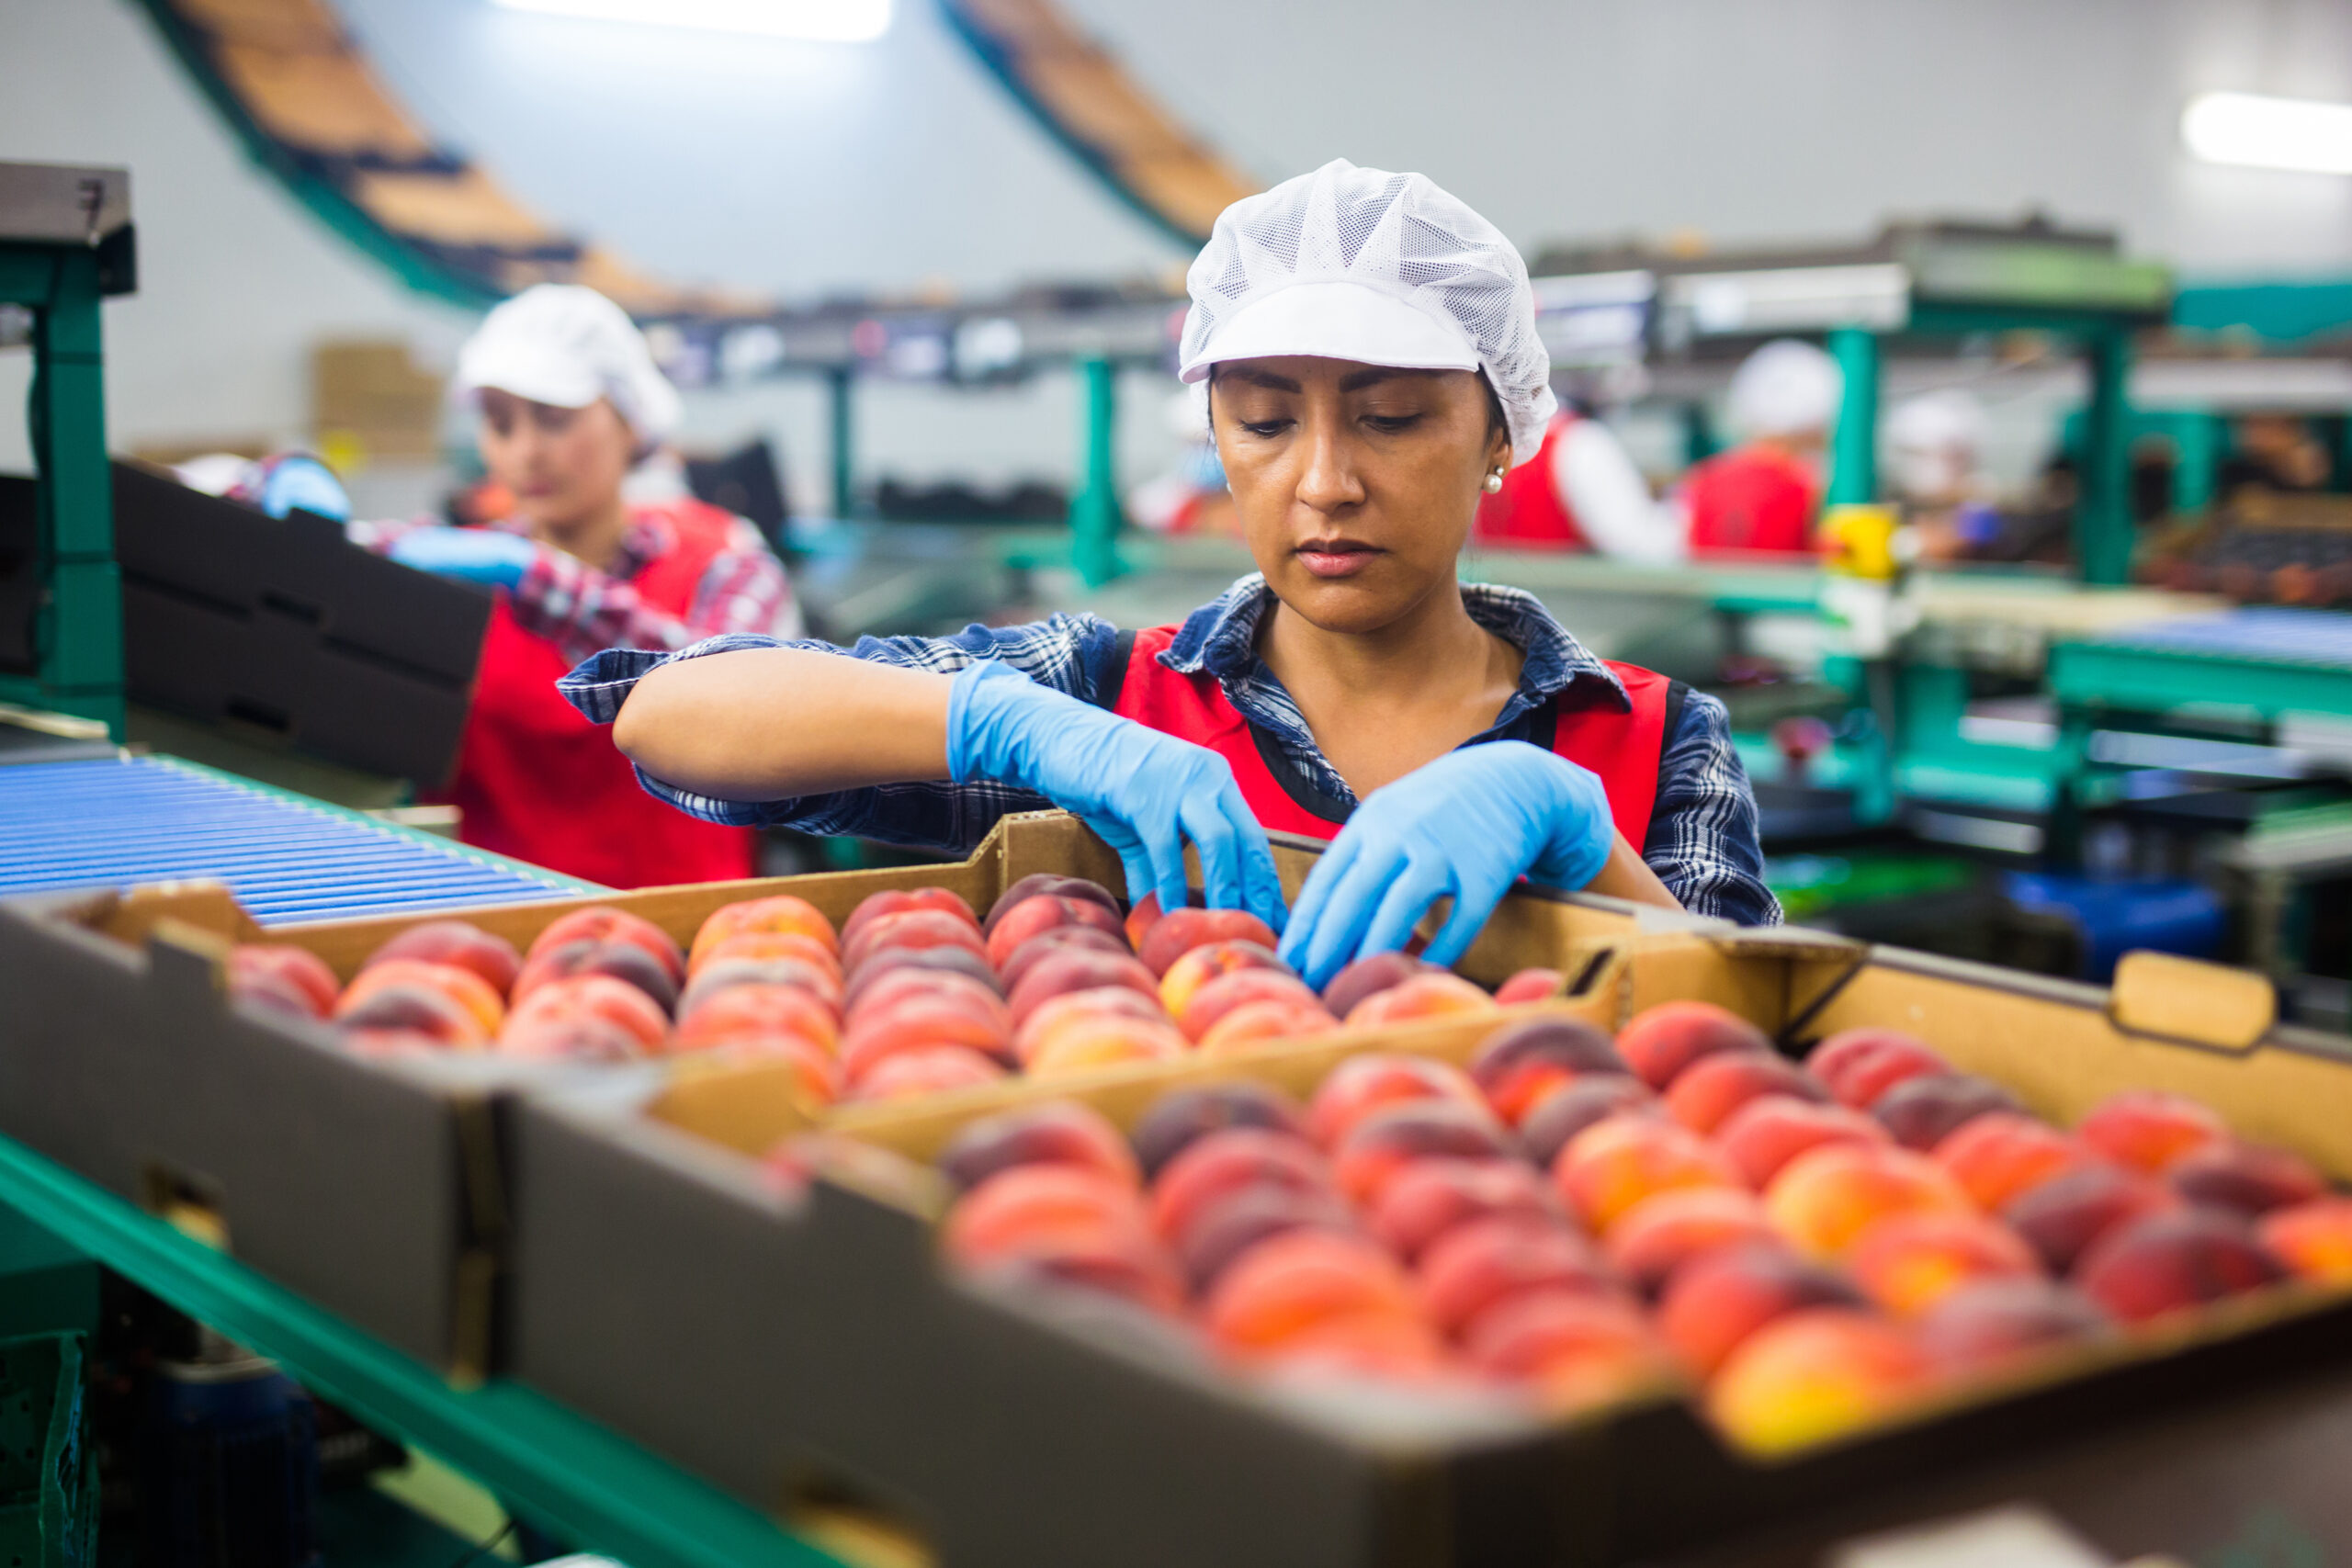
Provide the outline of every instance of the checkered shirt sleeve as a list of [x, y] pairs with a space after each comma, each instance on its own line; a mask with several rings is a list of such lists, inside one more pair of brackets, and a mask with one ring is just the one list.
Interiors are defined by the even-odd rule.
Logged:
[[1694, 691], [1686, 696], [1680, 721], [1661, 754], [1659, 786], [1643, 853], [1645, 863], [1688, 910], [1747, 925], [1776, 924], [1782, 919], [1779, 904], [1764, 883], [1757, 807], [1750, 784], [1731, 739], [1726, 710], [1719, 699]]
[[629, 581], [601, 571], [560, 551], [543, 547], [512, 596], [512, 612], [519, 627], [552, 640], [568, 660], [577, 663], [609, 647], [674, 651], [703, 639], [734, 633], [796, 638], [804, 626], [783, 567], [749, 523], [737, 519], [730, 532], [729, 547], [713, 558], [684, 616], [673, 615], [647, 604]]

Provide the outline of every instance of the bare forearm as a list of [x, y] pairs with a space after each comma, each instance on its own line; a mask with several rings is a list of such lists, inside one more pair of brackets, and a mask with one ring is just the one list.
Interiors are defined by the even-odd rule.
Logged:
[[614, 726], [614, 741], [621, 751], [658, 779], [693, 793], [728, 800], [784, 799], [884, 784], [946, 779], [946, 710], [952, 677], [888, 666], [804, 649], [763, 649], [710, 655], [662, 666], [637, 682]]
[[1616, 836], [1604, 867], [1583, 890], [1647, 905], [1671, 908], [1681, 908], [1679, 901], [1649, 867], [1621, 833]]

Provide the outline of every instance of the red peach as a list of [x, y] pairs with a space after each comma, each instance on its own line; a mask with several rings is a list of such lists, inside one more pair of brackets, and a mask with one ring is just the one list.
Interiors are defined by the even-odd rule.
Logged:
[[1014, 1055], [1025, 1066], [1056, 1036], [1073, 1027], [1110, 1018], [1123, 1018], [1165, 1028], [1168, 1021], [1156, 998], [1123, 986], [1112, 986], [1059, 994], [1037, 1004], [1014, 1032]]
[[1177, 1060], [1186, 1054], [1188, 1046], [1181, 1034], [1165, 1022], [1145, 1022], [1119, 1017], [1069, 1023], [1043, 1040], [1026, 1065], [1027, 1076], [1040, 1079], [1065, 1077], [1117, 1066]]
[[1769, 1096], [1819, 1103], [1829, 1100], [1826, 1089], [1798, 1066], [1776, 1055], [1742, 1052], [1704, 1057], [1679, 1074], [1664, 1096], [1668, 1111], [1677, 1121], [1701, 1134], [1712, 1134], [1748, 1102]]
[[2311, 1163], [2288, 1150], [2231, 1140], [2203, 1145], [2179, 1156], [2165, 1168], [2165, 1178], [2172, 1187], [2193, 1203], [2215, 1205], [2256, 1217], [2273, 1209], [2308, 1201], [2326, 1192], [2326, 1181]]
[[1577, 1020], [1548, 1017], [1524, 1020], [1498, 1029], [1482, 1042], [1468, 1062], [1468, 1071], [1494, 1110], [1513, 1126], [1520, 1125], [1534, 1104], [1554, 1088], [1587, 1074], [1623, 1074], [1627, 1069], [1605, 1032]]
[[419, 987], [438, 991], [465, 1009], [479, 1023], [485, 1037], [496, 1033], [507, 1010], [498, 993], [469, 968], [408, 959], [394, 959], [373, 964], [360, 972], [345, 989], [336, 1006], [335, 1017], [346, 1021], [373, 995], [389, 988]]
[[1741, 1188], [1692, 1187], [1660, 1191], [1634, 1204], [1608, 1232], [1604, 1251], [1611, 1266], [1641, 1293], [1655, 1298], [1682, 1267], [1724, 1248], [1775, 1243], [1779, 1238], [1755, 1195]]
[[605, 975], [582, 975], [551, 981], [537, 989], [509, 1014], [505, 1028], [514, 1031], [539, 1027], [539, 1021], [587, 1017], [605, 1020], [629, 1031], [647, 1050], [662, 1050], [670, 1023], [657, 1005], [638, 987]]
[[839, 930], [838, 939], [844, 950], [865, 926], [880, 917], [914, 910], [933, 910], [959, 917], [978, 931], [979, 921], [964, 897], [946, 888], [933, 886], [907, 889], [889, 889], [872, 894], [859, 903]]
[[1056, 996], [1109, 987], [1122, 987], [1158, 999], [1159, 988], [1148, 971], [1133, 957], [1077, 949], [1067, 949], [1048, 954], [1030, 967], [1009, 998], [1009, 1011], [1017, 1030], [1042, 1003]]
[[1612, 1116], [1588, 1128], [1562, 1149], [1551, 1170], [1555, 1185], [1589, 1230], [1603, 1236], [1644, 1199], [1671, 1190], [1698, 1187], [1740, 1187], [1738, 1172], [1721, 1153], [1693, 1133], [1668, 1120], [1635, 1113]]
[[[449, 1048], [447, 1043], [431, 1033], [406, 1027], [344, 1027], [339, 1030], [340, 1043], [344, 1049], [356, 1055], [374, 1059], [409, 1055], [438, 1052]], [[455, 1011], [454, 1004], [444, 1004]]]
[[1805, 1058], [1806, 1067], [1829, 1087], [1838, 1102], [1859, 1109], [1869, 1110], [1880, 1096], [1907, 1077], [1952, 1072], [1952, 1066], [1924, 1042], [1900, 1030], [1864, 1026], [1842, 1032], [1821, 1042]]
[[1079, 1289], [1116, 1296], [1170, 1317], [1182, 1311], [1183, 1287], [1164, 1250], [1136, 1232], [1116, 1231], [1082, 1238], [1054, 1237], [987, 1264], [979, 1270], [984, 1276], [1019, 1287], [1041, 1284]]
[[673, 1010], [679, 999], [679, 989], [661, 963], [637, 943], [614, 941], [597, 942], [585, 939], [538, 949], [513, 982], [512, 996], [518, 1002], [548, 981], [579, 974], [605, 974], [639, 987], [666, 1013]]
[[841, 1099], [843, 1082], [838, 1064], [823, 1047], [797, 1034], [777, 1032], [738, 1036], [726, 1040], [711, 1049], [709, 1060], [729, 1064], [785, 1064], [794, 1071], [802, 1101], [820, 1110]]
[[2158, 1090], [2127, 1090], [2108, 1097], [2087, 1113], [2075, 1128], [2075, 1135], [2090, 1147], [2120, 1163], [2151, 1172], [2161, 1171], [2183, 1156], [2229, 1137], [2228, 1125], [2209, 1108], [2187, 1097]]
[[2008, 1090], [1990, 1079], [1968, 1073], [1934, 1073], [1905, 1078], [1880, 1095], [1871, 1108], [1871, 1115], [1886, 1128], [1898, 1145], [1922, 1152], [1931, 1152], [1943, 1139], [1977, 1116], [1997, 1111], [2019, 1112], [2022, 1109]]
[[1803, 1258], [1777, 1243], [1728, 1247], [1694, 1258], [1668, 1280], [1658, 1311], [1659, 1330], [1694, 1371], [1710, 1378], [1748, 1337], [1768, 1324], [1792, 1313], [1815, 1307], [1863, 1307], [1866, 1303], [1850, 1280], [1836, 1269]]
[[1900, 1407], [1925, 1392], [1932, 1368], [1912, 1335], [1883, 1319], [1836, 1307], [1816, 1307], [1788, 1314], [1752, 1333], [1726, 1359], [1709, 1386], [1706, 1404], [1714, 1423], [1744, 1446], [1768, 1452], [1783, 1451], [1846, 1433]]
[[1404, 1274], [1383, 1249], [1366, 1239], [1314, 1229], [1297, 1229], [1261, 1241], [1226, 1269], [1210, 1292], [1203, 1315], [1211, 1336], [1228, 1348], [1244, 1353], [1270, 1349], [1327, 1322], [1363, 1316], [1416, 1318], [1415, 1302]]
[[1094, 902], [1112, 913], [1117, 913], [1117, 902], [1106, 887], [1087, 879], [1050, 874], [1033, 874], [1017, 880], [1001, 894], [992, 905], [982, 927], [984, 936], [992, 936], [998, 923], [1022, 903], [1039, 896], [1075, 898]]
[[1129, 1137], [1145, 1174], [1154, 1177], [1177, 1156], [1206, 1134], [1230, 1127], [1254, 1127], [1305, 1139], [1304, 1124], [1295, 1103], [1279, 1090], [1257, 1082], [1238, 1080], [1173, 1090], [1158, 1098], [1136, 1123]]
[[[865, 956], [860, 967], [849, 976], [843, 993], [845, 1006], [854, 1010], [865, 991], [892, 975], [907, 970], [958, 975], [979, 984], [993, 993], [1002, 994], [999, 978], [985, 958], [959, 946], [944, 944], [928, 948], [878, 947]], [[724, 946], [763, 939], [738, 938]], [[802, 942], [806, 939], [763, 939], [768, 940]]]
[[1039, 961], [1057, 951], [1075, 947], [1125, 957], [1133, 955], [1120, 938], [1091, 926], [1056, 926], [1028, 940], [1009, 955], [999, 976], [1002, 988], [1010, 993]]
[[2105, 1314], [2076, 1292], [2038, 1278], [2011, 1278], [1970, 1282], [1943, 1297], [1918, 1320], [1919, 1346], [1946, 1376], [1982, 1377], [2034, 1352], [2098, 1337], [2110, 1327]]
[[243, 975], [231, 974], [227, 987], [228, 996], [236, 1002], [257, 1004], [290, 1016], [317, 1020], [328, 1016], [317, 1009], [311, 995], [291, 979], [271, 973], [249, 972]]
[[1494, 998], [1476, 984], [1443, 970], [1429, 970], [1368, 997], [1344, 1016], [1350, 1029], [1380, 1028], [1443, 1017], [1487, 1013], [1498, 1010]]
[[229, 988], [235, 995], [262, 979], [272, 981], [300, 1001], [300, 1010], [312, 1017], [329, 1017], [338, 999], [339, 987], [333, 970], [317, 955], [305, 949], [288, 944], [246, 943], [232, 948], [227, 967]]
[[[990, 988], [959, 971], [908, 968], [882, 973], [862, 987], [844, 1021], [853, 1028], [912, 1002], [961, 1007], [1003, 1032], [1011, 1032], [1010, 1012], [1002, 999]], [[689, 994], [705, 983], [698, 976]]]
[[1123, 932], [1129, 951], [1139, 951], [1143, 940], [1152, 925], [1158, 921], [1162, 912], [1156, 892], [1151, 892], [1134, 901], [1123, 923]]
[[1092, 1242], [1142, 1233], [1143, 1221], [1133, 1188], [1099, 1171], [1065, 1164], [1022, 1165], [1001, 1171], [961, 1196], [949, 1211], [943, 1225], [942, 1244], [950, 1258], [968, 1268], [1050, 1245]]
[[993, 1058], [964, 1046], [939, 1046], [897, 1054], [877, 1063], [860, 1079], [851, 1099], [863, 1102], [901, 1100], [953, 1091], [1000, 1081], [1008, 1076], [1004, 1067]]
[[608, 906], [591, 906], [564, 914], [544, 928], [524, 952], [526, 962], [544, 950], [575, 941], [626, 941], [641, 946], [661, 963], [675, 983], [683, 985], [688, 975], [685, 961], [677, 942], [661, 928], [640, 916]]
[[985, 954], [990, 964], [1001, 971], [1012, 953], [1025, 942], [1053, 928], [1068, 925], [1091, 926], [1118, 937], [1124, 934], [1119, 915], [1112, 908], [1088, 898], [1048, 895], [1029, 897], [992, 920], [986, 938]]
[[1214, 1058], [1246, 1053], [1273, 1042], [1302, 1039], [1335, 1031], [1341, 1026], [1317, 1001], [1275, 999], [1248, 1003], [1224, 1015], [1203, 1034], [1198, 1043], [1198, 1055]]
[[1318, 996], [1302, 981], [1285, 970], [1247, 966], [1216, 976], [1192, 991], [1182, 1011], [1171, 1015], [1186, 1037], [1199, 1043], [1212, 1026], [1236, 1009], [1250, 1003], [1275, 1001], [1309, 1006], [1317, 1014], [1325, 1012]]
[[1889, 1136], [1882, 1126], [1864, 1114], [1846, 1107], [1770, 1097], [1746, 1104], [1714, 1131], [1717, 1144], [1750, 1186], [1760, 1190], [1793, 1158], [1812, 1148], [1831, 1144], [1885, 1144]]
[[679, 997], [675, 1013], [690, 1012], [713, 993], [743, 984], [770, 984], [793, 986], [805, 991], [822, 1003], [839, 1018], [843, 1010], [843, 991], [838, 977], [799, 960], [726, 958], [707, 963]]
[[1343, 1019], [1365, 999], [1419, 975], [1433, 971], [1435, 966], [1402, 952], [1391, 951], [1364, 955], [1343, 966], [1324, 987], [1323, 998], [1326, 1007], [1336, 1016]]
[[1372, 1378], [1391, 1382], [1429, 1383], [1442, 1381], [1447, 1368], [1444, 1348], [1427, 1326], [1416, 1320], [1385, 1313], [1345, 1315], [1317, 1323], [1288, 1337], [1255, 1358], [1260, 1371], [1295, 1376], [1334, 1375], [1354, 1382]]
[[1274, 933], [1261, 919], [1243, 910], [1183, 908], [1159, 916], [1135, 944], [1136, 954], [1155, 975], [1164, 977], [1179, 958], [1198, 948], [1223, 942], [1242, 942], [1271, 950], [1278, 943]]
[[1527, 1386], [1548, 1411], [1563, 1413], [1590, 1409], [1623, 1401], [1643, 1389], [1674, 1382], [1677, 1372], [1669, 1351], [1636, 1307], [1619, 1297], [1578, 1291], [1538, 1291], [1521, 1293], [1498, 1304], [1474, 1321], [1464, 1335], [1466, 1356], [1474, 1369], [1490, 1377]]
[[2026, 1190], [2064, 1170], [2092, 1162], [2096, 1157], [2084, 1145], [2043, 1122], [2018, 1112], [1992, 1112], [1971, 1120], [1937, 1145], [1933, 1157], [1986, 1213], [1996, 1213]]
[[966, 1124], [942, 1150], [934, 1163], [958, 1190], [969, 1190], [997, 1173], [1023, 1164], [1068, 1164], [1091, 1169], [1135, 1188], [1140, 1185], [1140, 1171], [1124, 1136], [1102, 1113], [1075, 1101], [1049, 1100], [980, 1117]]
[[813, 937], [792, 931], [747, 931], [723, 939], [709, 946], [701, 955], [693, 972], [694, 978], [717, 963], [734, 960], [769, 961], [789, 960], [806, 964], [841, 981], [844, 974], [839, 957], [833, 949]]
[[1460, 1068], [1430, 1057], [1377, 1053], [1351, 1057], [1339, 1064], [1325, 1077], [1308, 1103], [1306, 1122], [1316, 1143], [1328, 1149], [1334, 1147], [1358, 1122], [1374, 1111], [1395, 1102], [1428, 1099], [1443, 1099], [1483, 1111], [1485, 1102], [1475, 1083]]
[[1446, 1232], [1430, 1246], [1419, 1260], [1418, 1278], [1420, 1299], [1430, 1321], [1444, 1334], [1458, 1337], [1493, 1306], [1526, 1292], [1570, 1291], [1621, 1297], [1624, 1289], [1586, 1239], [1560, 1222], [1524, 1213], [1504, 1213], [1469, 1221]]
[[742, 986], [713, 993], [678, 1021], [673, 1049], [683, 1051], [702, 1049], [737, 1040], [776, 1033], [795, 1033], [832, 1053], [841, 1043], [831, 1014], [820, 1000], [796, 987], [782, 986]]
[[2080, 1256], [2109, 1230], [2142, 1215], [2177, 1207], [2181, 1200], [2160, 1182], [2141, 1173], [2099, 1160], [2066, 1168], [2017, 1194], [2001, 1211], [2003, 1220], [2035, 1251], [2046, 1268], [2057, 1275], [2070, 1271]]
[[1219, 1201], [1241, 1190], [1281, 1190], [1326, 1195], [1335, 1190], [1329, 1166], [1307, 1143], [1287, 1133], [1255, 1126], [1235, 1126], [1202, 1134], [1163, 1166], [1151, 1186], [1149, 1212], [1152, 1230], [1164, 1239], [1181, 1246], [1188, 1229]]
[[373, 1037], [392, 1033], [429, 1039], [443, 1048], [479, 1049], [489, 1043], [491, 1037], [477, 1014], [437, 987], [415, 983], [382, 986], [357, 1002], [339, 1007], [334, 1020], [345, 1032], [346, 1043], [367, 1035], [370, 1048], [382, 1044]]
[[565, 1017], [548, 1016], [510, 1023], [498, 1037], [492, 1048], [502, 1055], [522, 1058], [615, 1062], [645, 1055], [646, 1047], [633, 1032], [605, 1018], [582, 1014]]
[[2271, 1255], [2299, 1278], [2330, 1283], [2352, 1283], [2352, 1198], [2331, 1195], [2269, 1210], [2257, 1222], [2257, 1236]]
[[[893, 1006], [864, 1011], [838, 1043], [838, 1054], [845, 1077], [854, 1085], [881, 1062], [902, 1052], [960, 1044], [1006, 1063], [1012, 1061], [1010, 1044], [1000, 1024], [956, 1000], [944, 998], [910, 997]], [[681, 1040], [694, 1033], [699, 1013], [681, 1023]], [[741, 992], [727, 992], [707, 1005], [716, 1007]], [[822, 1036], [803, 1029], [796, 1031], [822, 1041]]]
[[1646, 1009], [1629, 1021], [1617, 1036], [1616, 1050], [1635, 1073], [1654, 1089], [1664, 1091], [1683, 1070], [1703, 1056], [1724, 1053], [1770, 1054], [1771, 1043], [1760, 1029], [1720, 1006], [1694, 1000], [1664, 1002]]
[[1358, 1229], [1351, 1213], [1336, 1193], [1297, 1190], [1286, 1188], [1264, 1187], [1234, 1190], [1206, 1207], [1189, 1224], [1177, 1248], [1182, 1269], [1196, 1293], [1205, 1294], [1227, 1268], [1262, 1240], [1289, 1231], [1310, 1228], [1346, 1234]]
[[956, 914], [936, 909], [912, 909], [876, 917], [859, 931], [854, 940], [843, 944], [840, 956], [845, 973], [855, 975], [876, 953], [888, 949], [957, 948], [988, 958], [978, 930]]
[[1866, 1294], [1881, 1308], [1899, 1317], [1916, 1317], [1961, 1286], [1985, 1280], [2040, 1277], [2040, 1264], [2033, 1251], [2007, 1227], [1980, 1216], [1927, 1213], [1894, 1213], [1863, 1229], [1847, 1254], [1845, 1264]]
[[1357, 1122], [1332, 1153], [1333, 1175], [1341, 1192], [1361, 1207], [1376, 1204], [1385, 1187], [1408, 1164], [1431, 1156], [1502, 1159], [1513, 1155], [1508, 1134], [1485, 1108], [1440, 1100], [1412, 1101], [1376, 1110]]
[[2092, 1301], [2115, 1317], [2136, 1323], [2257, 1288], [2280, 1279], [2284, 1271], [2262, 1248], [2244, 1216], [2227, 1210], [2192, 1207], [2146, 1215], [2114, 1228], [2094, 1244], [2076, 1266], [2075, 1283]]
[[1652, 1090], [1627, 1073], [1594, 1073], [1550, 1089], [1529, 1108], [1518, 1129], [1521, 1144], [1532, 1161], [1548, 1171], [1564, 1147], [1587, 1127], [1624, 1111], [1664, 1117], [1664, 1106]]
[[459, 919], [435, 919], [412, 926], [378, 948], [367, 962], [370, 964], [385, 959], [408, 958], [432, 963], [449, 964], [473, 971], [503, 998], [510, 995], [523, 962], [511, 942]]
[[1387, 1182], [1368, 1214], [1370, 1232], [1409, 1265], [1419, 1258], [1427, 1247], [1463, 1223], [1498, 1213], [1523, 1213], [1559, 1222], [1563, 1217], [1557, 1199], [1532, 1167], [1516, 1159], [1429, 1157], [1410, 1161]]
[[1190, 949], [1180, 955], [1159, 980], [1159, 997], [1171, 1018], [1182, 1019], [1195, 994], [1216, 979], [1240, 971], [1255, 969], [1296, 978], [1270, 946], [1249, 941], [1223, 940]]
[[1765, 1190], [1766, 1210], [1777, 1228], [1802, 1252], [1817, 1258], [1842, 1258], [1869, 1226], [1894, 1214], [1918, 1213], [1972, 1214], [1975, 1212], [1967, 1193], [1943, 1168], [1926, 1157], [1890, 1145], [1826, 1144], [1798, 1156], [1782, 1168]]
[[812, 904], [794, 895], [781, 894], [724, 905], [707, 917], [697, 931], [688, 958], [688, 972], [698, 966], [715, 946], [731, 937], [756, 932], [774, 932], [803, 935], [839, 953], [842, 945], [831, 920]]
[[1494, 991], [1495, 998], [1499, 1006], [1513, 1006], [1544, 1000], [1559, 993], [1565, 982], [1561, 971], [1553, 968], [1535, 966], [1521, 969], [1510, 976]]

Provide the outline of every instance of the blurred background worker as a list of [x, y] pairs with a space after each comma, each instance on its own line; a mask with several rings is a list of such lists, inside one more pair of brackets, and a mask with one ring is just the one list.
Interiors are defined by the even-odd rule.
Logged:
[[2246, 488], [2286, 493], [2319, 491], [2327, 489], [2334, 469], [2326, 448], [2314, 434], [2309, 421], [2296, 414], [2263, 412], [2242, 415], [2232, 423], [2232, 452], [2219, 468], [2217, 489], [2225, 499]]
[[1981, 401], [1965, 389], [1947, 388], [1914, 396], [1895, 407], [1885, 422], [1884, 432], [1893, 491], [1926, 558], [1939, 560], [1966, 558], [1992, 545], [2001, 532], [2001, 516], [1986, 496], [1980, 466], [1988, 424]]
[[1512, 548], [1586, 550], [1630, 561], [1657, 563], [1679, 560], [1686, 553], [1686, 523], [1677, 508], [1656, 501], [1629, 452], [1607, 423], [1589, 412], [1565, 406], [1547, 426], [1536, 457], [1506, 473], [1501, 490], [1482, 502], [1473, 536], [1483, 544]]
[[1695, 465], [1684, 479], [1679, 493], [1689, 518], [1689, 547], [1693, 555], [1747, 552], [1804, 553], [1823, 499], [1826, 443], [1842, 398], [1843, 379], [1834, 359], [1811, 344], [1783, 338], [1754, 350], [1735, 374], [1729, 387], [1729, 416], [1743, 443]]
[[679, 395], [654, 364], [643, 337], [616, 304], [585, 287], [537, 285], [492, 310], [461, 353], [452, 390], [478, 413], [477, 442], [491, 481], [512, 503], [506, 515], [480, 527], [355, 525], [355, 536], [407, 565], [498, 589], [456, 773], [443, 797], [459, 808], [465, 842], [616, 887], [746, 877], [755, 873], [752, 830], [694, 820], [647, 796], [605, 736], [559, 696], [554, 682], [575, 663], [609, 646], [672, 650], [724, 632], [797, 637], [804, 628], [782, 566], [749, 521], [689, 497], [632, 502], [623, 492], [632, 469], [654, 455], [681, 417]]

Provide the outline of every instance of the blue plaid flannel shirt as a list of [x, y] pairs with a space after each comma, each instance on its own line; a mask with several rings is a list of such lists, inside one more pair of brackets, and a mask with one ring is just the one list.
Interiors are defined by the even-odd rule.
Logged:
[[[1644, 860], [1689, 910], [1752, 925], [1777, 922], [1781, 911], [1763, 883], [1756, 804], [1718, 700], [1693, 691], [1665, 744]], [[639, 772], [649, 791], [694, 816], [725, 824], [788, 827], [815, 834], [856, 836], [956, 852], [968, 852], [1004, 814], [1049, 807], [1043, 796], [992, 782], [900, 784], [769, 802], [720, 801], [675, 788]], [[1319, 750], [1289, 694], [1255, 652], [1257, 627], [1273, 598], [1261, 576], [1253, 573], [1189, 616], [1162, 660], [1179, 672], [1210, 671], [1238, 711], [1271, 735], [1281, 753], [1318, 793], [1345, 804], [1355, 796]], [[1109, 702], [1117, 658], [1117, 628], [1091, 615], [1057, 614], [1041, 622], [1004, 627], [972, 626], [954, 637], [863, 637], [849, 652], [855, 658], [947, 674], [985, 658], [1005, 660], [1036, 682], [1087, 702]], [[1577, 689], [1625, 700], [1614, 674], [1556, 623], [1532, 594], [1505, 587], [1464, 583], [1463, 600], [1474, 621], [1523, 650], [1520, 684], [1491, 728], [1466, 744], [1520, 737], [1548, 698]], [[731, 633], [670, 652], [614, 649], [586, 660], [559, 683], [576, 709], [596, 723], [612, 723], [638, 679], [662, 663], [737, 649], [784, 646], [841, 651], [826, 644]]]

